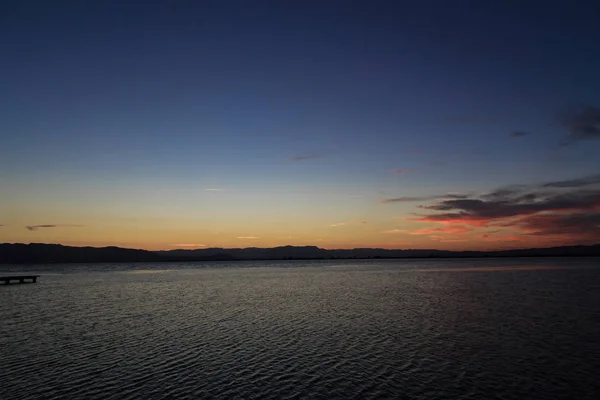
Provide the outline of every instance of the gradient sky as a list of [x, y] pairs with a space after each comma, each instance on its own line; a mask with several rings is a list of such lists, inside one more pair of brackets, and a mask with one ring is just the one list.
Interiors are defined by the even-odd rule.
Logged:
[[327, 248], [373, 247], [463, 249], [510, 248], [600, 242], [600, 2], [591, 1], [534, 2], [418, 1], [15, 1], [0, 4], [0, 242], [41, 242], [96, 246], [113, 245], [152, 249], [294, 245], [315, 245]]

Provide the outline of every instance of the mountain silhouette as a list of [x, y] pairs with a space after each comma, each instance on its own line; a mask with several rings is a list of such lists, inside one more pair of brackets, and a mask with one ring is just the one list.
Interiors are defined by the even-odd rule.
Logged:
[[0, 247], [0, 264], [47, 263], [129, 262], [218, 261], [253, 260], [291, 260], [328, 259], [367, 259], [390, 258], [449, 258], [472, 257], [559, 257], [600, 256], [600, 244], [588, 246], [568, 246], [495, 251], [455, 251], [428, 249], [395, 250], [375, 248], [364, 248], [329, 250], [313, 246], [285, 246], [270, 248], [210, 248], [183, 250], [151, 251], [116, 247], [74, 247], [57, 244], [18, 244], [2, 243]]

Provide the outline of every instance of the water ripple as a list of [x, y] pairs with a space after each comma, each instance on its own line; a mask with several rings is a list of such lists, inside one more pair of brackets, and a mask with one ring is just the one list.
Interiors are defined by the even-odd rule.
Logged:
[[0, 399], [194, 399], [199, 398], [296, 399], [300, 398], [413, 399], [595, 399], [600, 393], [600, 339], [600, 270], [597, 260], [491, 260], [409, 261], [264, 264], [250, 263], [232, 264], [103, 266], [55, 266], [60, 273], [48, 273], [51, 266], [30, 266], [43, 275], [37, 285], [13, 285], [0, 290]]

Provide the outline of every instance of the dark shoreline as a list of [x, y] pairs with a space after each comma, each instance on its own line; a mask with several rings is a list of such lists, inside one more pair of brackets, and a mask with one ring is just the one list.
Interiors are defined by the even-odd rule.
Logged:
[[572, 246], [492, 251], [457, 251], [435, 250], [395, 250], [371, 248], [362, 248], [343, 250], [329, 250], [311, 246], [287, 246], [271, 248], [254, 248], [232, 249], [213, 248], [189, 250], [152, 251], [114, 247], [75, 247], [52, 244], [5, 244], [0, 244], [0, 264], [78, 263], [172, 262], [211, 262], [260, 261], [358, 260], [415, 259], [473, 259], [506, 258], [559, 257], [600, 257], [600, 245], [582, 246]]

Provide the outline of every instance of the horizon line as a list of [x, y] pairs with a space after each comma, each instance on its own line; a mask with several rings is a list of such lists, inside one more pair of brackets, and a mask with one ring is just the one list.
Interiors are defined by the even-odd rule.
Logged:
[[175, 248], [155, 250], [151, 250], [142, 248], [126, 247], [115, 245], [97, 246], [87, 245], [79, 246], [67, 245], [60, 243], [51, 243], [31, 242], [27, 243], [19, 242], [2, 242], [0, 245], [50, 245], [75, 248], [93, 248], [97, 249], [112, 248], [116, 248], [129, 250], [144, 251], [152, 253], [161, 252], [181, 251], [190, 252], [188, 251], [219, 249], [224, 250], [268, 249], [288, 247], [295, 247], [299, 248], [306, 247], [312, 247], [327, 251], [337, 251], [368, 250], [403, 251], [432, 251], [458, 253], [467, 252], [482, 253], [525, 250], [544, 249], [548, 249], [566, 247], [589, 247], [600, 246], [600, 242], [592, 244], [569, 244], [540, 247], [519, 247], [489, 250], [472, 250], [464, 249], [454, 250], [431, 248], [396, 248], [374, 247], [333, 248], [320, 247], [317, 245], [284, 245], [268, 247], [258, 247], [254, 246], [242, 247], [215, 247], [179, 248]]

